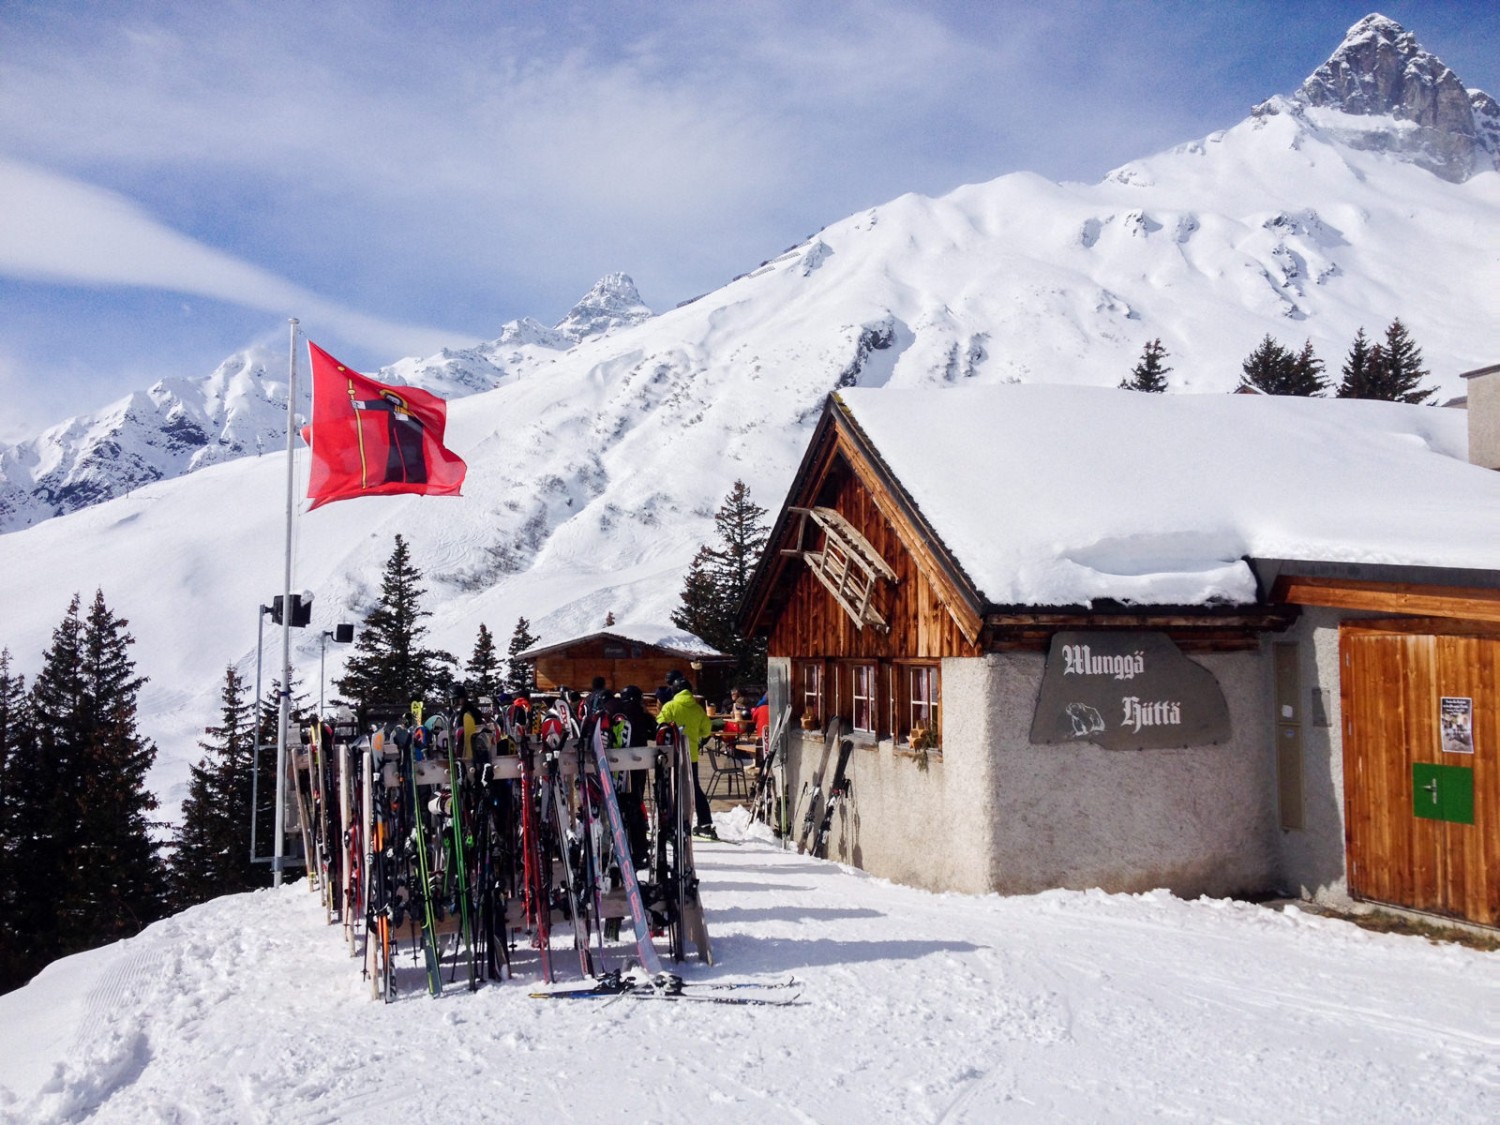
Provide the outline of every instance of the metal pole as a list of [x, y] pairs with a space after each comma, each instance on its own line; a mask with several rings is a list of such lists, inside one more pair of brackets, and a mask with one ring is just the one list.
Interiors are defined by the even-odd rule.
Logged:
[[263, 629], [264, 617], [267, 611], [267, 606], [258, 606], [257, 619], [257, 672], [254, 701], [254, 755], [252, 761], [252, 791], [250, 841], [250, 858], [252, 863], [260, 862], [257, 851], [258, 798], [259, 763], [261, 750], [261, 715], [260, 711], [262, 683]]
[[325, 675], [326, 643], [330, 634], [327, 630], [321, 632], [320, 641], [320, 668], [319, 701], [318, 712], [320, 723], [324, 714], [324, 693]]
[[289, 318], [289, 364], [286, 451], [287, 455], [285, 537], [282, 625], [282, 674], [278, 713], [277, 772], [273, 866], [273, 886], [282, 886], [285, 848], [284, 826], [286, 794], [288, 726], [290, 717], [291, 685], [292, 549], [294, 507], [295, 503], [294, 458], [296, 387], [296, 347], [299, 322], [297, 318]]

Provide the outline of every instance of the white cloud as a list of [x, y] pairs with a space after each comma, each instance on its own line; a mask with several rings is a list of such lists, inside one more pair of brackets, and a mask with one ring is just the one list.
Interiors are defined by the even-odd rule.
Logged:
[[425, 353], [461, 338], [457, 333], [420, 326], [391, 323], [345, 307], [271, 273], [168, 228], [122, 195], [0, 156], [0, 195], [7, 203], [0, 211], [0, 272], [20, 279], [83, 285], [148, 287], [207, 297], [259, 310], [300, 316], [311, 323], [320, 321], [345, 339], [360, 339], [395, 354]]
[[33, 384], [22, 372], [22, 367], [9, 352], [0, 351], [0, 402], [5, 402], [5, 409], [0, 411], [0, 443], [12, 443], [20, 441], [32, 434], [44, 420], [44, 415], [30, 413], [35, 397]]

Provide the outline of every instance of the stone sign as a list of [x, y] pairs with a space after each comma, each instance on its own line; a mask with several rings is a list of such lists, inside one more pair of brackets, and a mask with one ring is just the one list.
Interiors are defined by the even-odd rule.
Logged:
[[1231, 736], [1228, 708], [1218, 682], [1209, 670], [1186, 658], [1166, 634], [1150, 632], [1060, 632], [1052, 639], [1029, 739], [1036, 744], [1091, 742], [1108, 749], [1130, 750], [1176, 748], [1222, 742]]

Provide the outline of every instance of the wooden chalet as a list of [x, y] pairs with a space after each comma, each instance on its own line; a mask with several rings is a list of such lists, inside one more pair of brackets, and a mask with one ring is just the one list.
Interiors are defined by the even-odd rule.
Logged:
[[688, 676], [697, 692], [714, 699], [728, 692], [727, 680], [735, 665], [735, 658], [717, 651], [699, 638], [675, 627], [627, 622], [600, 631], [534, 647], [518, 654], [517, 659], [533, 663], [537, 688], [545, 692], [565, 687], [586, 692], [594, 677], [602, 676], [611, 690], [617, 691], [630, 683], [640, 687], [647, 696], [665, 681], [668, 671], [677, 670]]
[[[830, 397], [804, 455], [742, 609], [741, 628], [768, 637], [771, 710], [791, 710], [788, 793], [795, 822], [819, 776], [825, 785], [836, 760], [820, 732], [837, 715], [853, 729], [850, 797], [836, 826], [831, 854], [888, 878], [940, 890], [1032, 892], [1054, 887], [1256, 896], [1288, 893], [1343, 906], [1356, 898], [1497, 927], [1500, 910], [1500, 572], [1471, 547], [1492, 529], [1500, 546], [1500, 479], [1443, 456], [1441, 495], [1472, 517], [1462, 527], [1402, 486], [1323, 498], [1330, 524], [1352, 511], [1351, 525], [1327, 530], [1328, 558], [1216, 557], [1242, 597], [1144, 604], [1126, 560], [1094, 581], [1090, 597], [1059, 605], [990, 596], [985, 589], [1017, 590], [1094, 557], [1060, 542], [1052, 565], [995, 547], [1026, 536], [1024, 504], [973, 510], [943, 494], [983, 495], [970, 477], [1015, 474], [1018, 465], [965, 441], [977, 423], [956, 421], [1009, 389], [991, 388], [983, 400], [944, 390], [914, 423], [929, 426], [952, 406], [951, 464], [931, 468], [932, 441], [908, 451], [871, 396], [894, 392], [860, 390]], [[1413, 559], [1379, 565], [1338, 559], [1340, 542], [1384, 525], [1381, 504], [1412, 521]], [[1236, 413], [1338, 411], [1343, 404], [1298, 405], [1260, 397], [1183, 396], [1165, 409]], [[1226, 502], [1274, 512], [1275, 483], [1242, 478]], [[1014, 388], [1031, 397], [1057, 391], [1062, 414], [1113, 393], [1075, 388]], [[1145, 417], [1156, 397], [1122, 393], [1103, 407]], [[1155, 448], [1148, 434], [1101, 462], [1101, 474]], [[1093, 482], [1080, 472], [1054, 503], [1077, 503]], [[1015, 434], [993, 430], [997, 451]], [[1100, 490], [1123, 486], [1102, 474]], [[1376, 550], [1355, 540], [1353, 556]], [[1197, 575], [1184, 563], [1182, 588]]]

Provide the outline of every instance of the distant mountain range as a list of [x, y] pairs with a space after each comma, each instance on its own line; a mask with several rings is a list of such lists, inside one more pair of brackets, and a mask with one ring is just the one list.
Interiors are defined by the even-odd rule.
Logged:
[[[68, 419], [23, 442], [0, 446], [0, 532], [11, 531], [127, 493], [143, 485], [237, 458], [285, 449], [287, 368], [285, 352], [254, 346], [229, 357], [206, 378], [168, 378], [94, 412]], [[615, 272], [600, 280], [557, 325], [550, 329], [529, 318], [507, 323], [496, 340], [471, 349], [449, 350], [424, 360], [405, 359], [383, 368], [378, 377], [388, 382], [422, 386], [449, 399], [491, 389], [589, 338], [651, 317], [629, 276]], [[305, 384], [299, 397], [304, 416], [310, 399]]]
[[[1265, 102], [1232, 128], [1118, 168], [1097, 184], [1056, 183], [1022, 172], [932, 198], [911, 194], [834, 223], [701, 298], [653, 316], [624, 275], [610, 275], [553, 328], [523, 318], [486, 345], [393, 363], [375, 375], [450, 396], [449, 444], [469, 461], [461, 499], [388, 498], [329, 505], [298, 520], [296, 585], [316, 592], [313, 629], [297, 640], [302, 675], [317, 678], [321, 630], [369, 610], [395, 532], [405, 534], [430, 587], [432, 643], [466, 655], [480, 621], [502, 635], [524, 614], [544, 643], [598, 627], [611, 612], [620, 623], [666, 621], [695, 548], [711, 533], [713, 511], [737, 477], [766, 508], [779, 506], [825, 396], [839, 387], [928, 387], [1020, 381], [1116, 386], [1152, 339], [1164, 342], [1172, 393], [1224, 393], [1236, 386], [1242, 360], [1266, 333], [1297, 349], [1308, 339], [1334, 374], [1359, 327], [1376, 337], [1398, 315], [1421, 347], [1442, 398], [1462, 391], [1458, 373], [1499, 361], [1500, 288], [1494, 286], [1500, 195], [1494, 101], [1463, 84], [1399, 25], [1374, 15], [1362, 21], [1297, 92]], [[150, 684], [142, 714], [181, 767], [204, 724], [226, 662], [253, 669], [255, 609], [279, 589], [285, 470], [282, 449], [285, 358], [246, 352], [203, 380], [170, 381], [0, 452], [0, 521], [0, 564], [11, 597], [0, 638], [25, 670], [39, 655], [73, 591], [103, 586], [112, 607], [129, 618]], [[330, 680], [342, 657], [327, 645]]]

